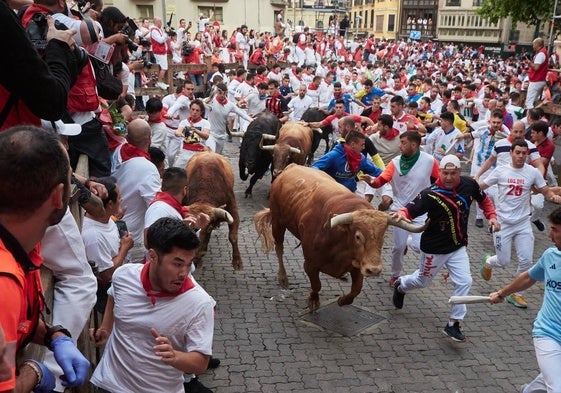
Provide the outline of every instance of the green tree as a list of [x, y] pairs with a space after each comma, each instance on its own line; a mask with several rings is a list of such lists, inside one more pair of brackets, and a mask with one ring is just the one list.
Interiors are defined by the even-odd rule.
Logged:
[[[547, 27], [552, 17], [555, 0], [539, 0], [535, 1], [523, 0], [483, 0], [481, 7], [477, 10], [477, 14], [487, 19], [493, 23], [497, 23], [501, 18], [512, 17], [513, 29], [520, 22], [535, 26], [536, 28], [536, 36], [542, 23], [546, 23]], [[561, 9], [557, 9], [559, 14]]]

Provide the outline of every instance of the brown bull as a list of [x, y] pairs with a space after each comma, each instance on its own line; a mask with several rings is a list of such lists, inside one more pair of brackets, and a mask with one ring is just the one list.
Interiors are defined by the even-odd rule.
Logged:
[[[184, 203], [189, 209], [192, 214], [205, 213], [210, 216], [211, 222], [206, 230], [200, 233], [201, 244], [196, 257], [196, 264], [200, 265], [202, 258], [206, 253], [212, 230], [218, 226], [221, 221], [227, 221], [229, 226], [229, 233], [228, 238], [232, 246], [232, 265], [237, 271], [243, 267], [238, 245], [239, 215], [234, 193], [234, 178], [231, 166], [223, 156], [210, 152], [201, 152], [193, 156], [186, 167], [188, 182], [188, 191]], [[217, 207], [224, 209], [228, 213], [221, 216]]]
[[273, 157], [273, 177], [275, 178], [291, 163], [302, 165], [306, 163], [307, 157], [311, 150], [313, 138], [313, 132], [311, 128], [295, 122], [288, 122], [281, 127], [278, 134], [278, 138], [268, 135], [263, 135], [262, 140], [267, 139], [276, 141], [274, 145], [264, 146], [261, 142], [260, 147], [264, 150], [272, 151]]
[[340, 306], [351, 304], [362, 288], [364, 276], [378, 276], [382, 269], [381, 249], [387, 225], [395, 225], [410, 231], [422, 231], [424, 227], [416, 227], [401, 221], [397, 223], [384, 213], [376, 210], [364, 199], [351, 192], [322, 171], [298, 165], [289, 165], [273, 183], [270, 192], [270, 208], [258, 212], [254, 217], [254, 223], [265, 252], [270, 252], [274, 243], [279, 265], [278, 278], [281, 286], [288, 287], [288, 281], [283, 263], [283, 244], [285, 231], [288, 229], [301, 243], [304, 256], [304, 269], [308, 276], [311, 284], [311, 290], [308, 298], [310, 309], [315, 310], [319, 305], [319, 292], [321, 288], [319, 272], [338, 278], [347, 272], [351, 272], [352, 282], [351, 292], [337, 299]]

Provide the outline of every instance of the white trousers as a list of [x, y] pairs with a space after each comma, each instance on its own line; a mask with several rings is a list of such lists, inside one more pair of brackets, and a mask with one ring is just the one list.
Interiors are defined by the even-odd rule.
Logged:
[[206, 146], [210, 148], [213, 152], [220, 154], [222, 154], [225, 142], [223, 139], [218, 139], [213, 136], [213, 134], [210, 134], [210, 135], [206, 142]]
[[528, 87], [526, 99], [525, 104], [526, 109], [530, 109], [534, 108], [534, 103], [537, 99], [541, 98], [542, 93], [546, 83], [544, 80], [539, 82], [530, 82]]
[[[411, 250], [417, 253], [420, 252], [420, 240], [422, 233], [412, 233], [398, 227], [394, 227], [393, 230], [392, 259], [391, 273], [392, 277], [400, 277], [403, 267], [405, 247], [407, 247]], [[411, 223], [421, 226], [423, 225], [426, 219], [426, 214], [421, 216], [417, 217]], [[412, 241], [408, 241], [410, 235]]]
[[561, 343], [550, 338], [542, 337], [535, 337], [533, 339], [536, 356], [541, 373], [529, 384], [524, 388], [523, 393], [557, 393], [561, 392]]
[[[443, 266], [446, 265], [454, 286], [453, 296], [463, 296], [468, 295], [472, 284], [472, 279], [469, 266], [469, 259], [465, 246], [459, 249], [449, 254], [429, 254], [421, 253], [419, 269], [410, 275], [400, 277], [401, 289], [406, 293], [410, 290], [427, 287], [438, 273]], [[467, 312], [467, 308], [465, 304], [457, 304], [452, 306], [450, 315], [450, 319], [459, 320], [463, 320]]]

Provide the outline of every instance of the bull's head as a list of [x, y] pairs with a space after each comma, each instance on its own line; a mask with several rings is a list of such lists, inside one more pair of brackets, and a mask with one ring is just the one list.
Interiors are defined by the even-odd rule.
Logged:
[[376, 210], [362, 209], [354, 212], [341, 214], [336, 216], [331, 219], [330, 223], [331, 229], [340, 225], [345, 225], [349, 226], [350, 234], [353, 238], [348, 246], [352, 253], [352, 263], [353, 267], [358, 268], [364, 276], [379, 276], [382, 270], [381, 250], [383, 245], [384, 235], [388, 225], [394, 225], [411, 232], [420, 232], [424, 230], [426, 226], [419, 227], [403, 221], [396, 221], [386, 214]]
[[301, 154], [301, 150], [284, 143], [283, 144], [277, 143], [273, 146], [273, 179], [280, 175], [285, 168], [292, 162], [291, 157], [292, 154]]
[[259, 154], [259, 147], [261, 144], [262, 132], [258, 131], [247, 131], [244, 135], [241, 148], [240, 155], [239, 167], [240, 171], [240, 177], [242, 180], [246, 180], [249, 174], [254, 174], [256, 170]]

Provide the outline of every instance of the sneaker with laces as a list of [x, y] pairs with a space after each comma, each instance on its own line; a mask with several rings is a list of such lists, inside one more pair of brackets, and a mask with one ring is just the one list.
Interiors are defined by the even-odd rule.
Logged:
[[197, 377], [193, 377], [190, 381], [183, 384], [185, 393], [213, 393], [212, 390], [204, 386]]
[[512, 304], [516, 307], [521, 308], [527, 308], [527, 303], [525, 299], [522, 295], [510, 294], [512, 295], [507, 296], [507, 299], [508, 303]]
[[481, 219], [476, 219], [475, 224], [475, 226], [479, 228], [483, 228], [483, 220]]
[[157, 87], [163, 90], [167, 90], [169, 86], [166, 84], [162, 82], [158, 82], [154, 85]]
[[485, 254], [482, 259], [482, 263], [480, 269], [480, 274], [482, 278], [486, 281], [490, 280], [492, 276], [492, 270], [491, 266], [487, 263], [488, 259], [492, 256], [489, 254]]
[[398, 289], [400, 286], [400, 282], [399, 277], [395, 282], [393, 287], [394, 289], [393, 294], [392, 301], [394, 305], [397, 309], [402, 309], [404, 302], [404, 298], [405, 294], [399, 291]]
[[395, 284], [395, 283], [399, 278], [399, 276], [392, 276], [389, 281], [389, 286], [393, 288]]
[[459, 322], [457, 321], [451, 326], [447, 323], [443, 330], [443, 333], [450, 337], [453, 340], [457, 342], [463, 342], [467, 341], [463, 333], [461, 332]]

